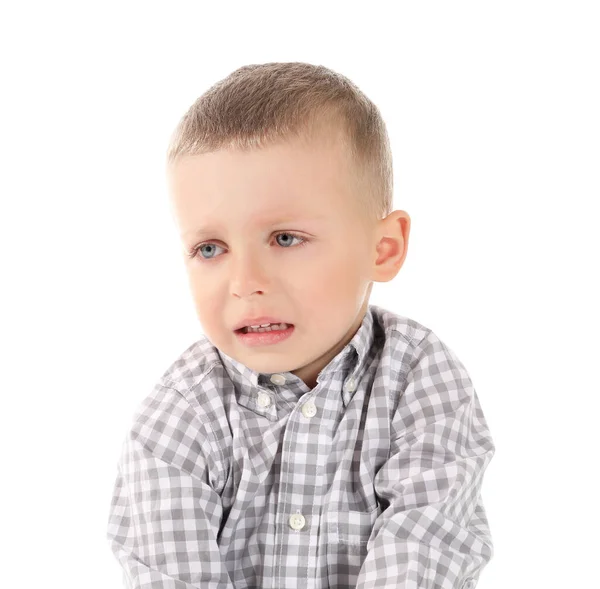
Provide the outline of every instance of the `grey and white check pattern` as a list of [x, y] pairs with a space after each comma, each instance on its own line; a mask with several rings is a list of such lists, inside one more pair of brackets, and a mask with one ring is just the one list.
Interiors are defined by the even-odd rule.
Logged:
[[257, 373], [215, 348], [205, 336], [193, 344], [165, 371], [150, 394], [141, 403], [122, 445], [107, 529], [108, 544], [123, 569], [123, 585], [130, 589], [334, 589], [472, 589], [494, 552], [481, 494], [482, 477], [496, 450], [470, 377], [457, 356], [429, 329], [415, 321], [371, 304], [358, 331], [346, 346], [321, 372], [314, 390], [290, 372], [275, 374]]

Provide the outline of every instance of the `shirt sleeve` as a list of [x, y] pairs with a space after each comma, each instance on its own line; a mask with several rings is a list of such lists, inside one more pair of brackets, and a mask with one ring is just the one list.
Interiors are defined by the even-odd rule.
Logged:
[[375, 523], [367, 545], [367, 554], [357, 577], [357, 589], [473, 589], [482, 570], [493, 556], [493, 544], [481, 496], [483, 474], [495, 452], [495, 447], [470, 378], [460, 360], [432, 331], [416, 346], [407, 370], [405, 385], [392, 420], [392, 441], [390, 455], [377, 474], [374, 483], [376, 493], [385, 506]]
[[193, 411], [178, 393], [147, 402], [124, 441], [111, 501], [107, 533], [110, 547], [123, 570], [123, 586], [129, 589], [233, 589], [234, 585], [222, 560], [217, 540], [222, 514], [221, 498], [215, 489], [208, 467], [216, 465], [205, 457], [210, 453], [210, 444]]

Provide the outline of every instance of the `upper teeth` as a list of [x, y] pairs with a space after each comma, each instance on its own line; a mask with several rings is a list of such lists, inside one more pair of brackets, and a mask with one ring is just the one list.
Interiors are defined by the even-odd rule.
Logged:
[[284, 323], [278, 324], [264, 323], [266, 324], [251, 326], [247, 326], [243, 329], [247, 331], [252, 330], [285, 329], [289, 326], [288, 325]]

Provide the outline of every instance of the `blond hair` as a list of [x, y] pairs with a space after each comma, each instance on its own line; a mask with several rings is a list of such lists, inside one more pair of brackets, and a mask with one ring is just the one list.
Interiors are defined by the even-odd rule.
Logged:
[[326, 129], [341, 130], [340, 139], [350, 154], [357, 186], [357, 195], [367, 219], [379, 220], [392, 212], [393, 192], [392, 156], [386, 126], [376, 105], [348, 78], [323, 66], [300, 62], [271, 62], [242, 66], [212, 86], [197, 99], [181, 119], [173, 132], [167, 152], [167, 165], [173, 164], [184, 155], [197, 155], [230, 148], [245, 150], [256, 148], [287, 138], [309, 139]]

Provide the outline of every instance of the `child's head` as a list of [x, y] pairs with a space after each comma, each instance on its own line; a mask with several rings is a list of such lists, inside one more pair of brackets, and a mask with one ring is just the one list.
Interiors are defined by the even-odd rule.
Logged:
[[[398, 272], [406, 255], [411, 218], [403, 211], [392, 211], [392, 159], [385, 125], [376, 106], [347, 78], [324, 67], [294, 62], [242, 66], [206, 91], [181, 119], [168, 149], [167, 170], [173, 211], [186, 254], [186, 266], [199, 320], [207, 337], [216, 347], [257, 372], [292, 372], [313, 388], [318, 374], [355, 334], [367, 309], [373, 282], [389, 282]], [[293, 325], [292, 335], [279, 343], [249, 346], [234, 330], [244, 319], [265, 316]]]

